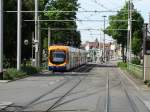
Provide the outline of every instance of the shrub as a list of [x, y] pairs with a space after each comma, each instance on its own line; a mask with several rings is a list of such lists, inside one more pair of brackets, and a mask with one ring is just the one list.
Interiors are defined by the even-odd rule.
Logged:
[[133, 58], [131, 62], [133, 64], [140, 65], [141, 62], [139, 58], [135, 57], [137, 58]]
[[22, 71], [16, 71], [18, 70], [14, 68], [10, 68], [5, 71], [7, 72], [4, 72], [4, 79], [7, 80], [13, 80], [21, 77], [26, 76], [26, 73]]
[[42, 69], [31, 66], [24, 66], [26, 67], [22, 67], [22, 71], [26, 73], [28, 75], [34, 74], [40, 72], [41, 70]]
[[3, 58], [3, 67], [5, 68], [9, 68], [10, 67], [10, 63], [8, 59], [6, 59], [5, 55]]
[[122, 62], [118, 62], [117, 65], [119, 67], [123, 69], [127, 68], [127, 63]]
[[37, 73], [41, 71], [41, 69], [40, 68], [36, 68], [31, 66], [25, 66], [27, 67], [22, 67], [22, 70], [18, 71], [16, 71], [18, 70], [14, 68], [10, 68], [5, 71], [7, 72], [4, 72], [4, 80], [12, 80], [23, 77], [29, 75]]

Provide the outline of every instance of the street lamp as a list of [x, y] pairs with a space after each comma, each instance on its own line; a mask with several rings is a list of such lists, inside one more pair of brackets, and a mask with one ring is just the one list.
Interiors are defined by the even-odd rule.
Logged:
[[101, 16], [104, 18], [104, 28], [103, 35], [104, 33], [103, 44], [103, 61], [105, 61], [105, 29], [106, 17], [108, 16], [103, 15], [105, 16]]
[[3, 79], [3, 0], [0, 0], [0, 79]]

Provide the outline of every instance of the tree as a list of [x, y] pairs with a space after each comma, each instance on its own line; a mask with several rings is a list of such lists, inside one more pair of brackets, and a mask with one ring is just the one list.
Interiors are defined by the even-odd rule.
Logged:
[[[119, 12], [118, 10], [117, 14], [109, 17], [109, 26], [108, 26], [106, 31], [104, 32], [107, 34], [111, 36], [112, 36], [113, 39], [117, 40], [117, 43], [122, 45], [122, 50], [123, 48], [122, 54], [124, 58], [124, 49], [127, 45], [127, 31], [121, 30], [123, 31], [117, 30], [110, 30], [113, 29], [128, 29], [128, 21], [112, 21], [115, 20], [128, 20], [128, 3], [127, 1], [125, 5]], [[142, 39], [143, 38], [142, 33], [142, 26], [143, 28], [144, 21], [140, 13], [134, 8], [133, 9], [134, 11], [132, 13], [132, 19], [136, 21], [132, 21], [132, 50], [135, 55], [136, 55], [141, 51]], [[132, 6], [134, 6], [133, 3]]]
[[[60, 30], [54, 31], [56, 30], [51, 31], [51, 40], [53, 44], [61, 43], [62, 44], [67, 44], [71, 45], [72, 44], [74, 46], [79, 47], [81, 42], [80, 36], [80, 32], [77, 31], [77, 27], [76, 22], [62, 22], [55, 21], [57, 22], [48, 22], [42, 23], [42, 27], [44, 27], [48, 28], [50, 26], [52, 28], [72, 28], [76, 29], [74, 31], [72, 30]], [[76, 2], [79, 0], [57, 0], [53, 1], [48, 2], [45, 8], [46, 11], [55, 11], [53, 10], [62, 11], [66, 11], [70, 10], [75, 12], [69, 13], [71, 12], [66, 13], [62, 12], [47, 12], [42, 15], [42, 19], [57, 20], [72, 20], [76, 19], [76, 11], [78, 10], [79, 4]], [[45, 34], [42, 38], [47, 38]], [[46, 34], [44, 32], [42, 33]], [[47, 39], [43, 39], [45, 40]]]
[[[9, 61], [11, 65], [11, 67], [16, 65], [17, 43], [17, 13], [12, 13], [12, 12], [10, 13], [4, 13], [4, 54], [5, 56]], [[23, 50], [22, 54], [22, 58], [27, 58], [31, 57], [31, 44], [29, 45], [30, 46], [24, 46], [23, 40], [28, 39], [30, 42], [31, 43], [31, 37], [32, 31], [34, 31], [34, 23], [26, 22], [22, 21], [22, 48]], [[4, 0], [4, 11], [12, 11], [17, 10], [17, 1], [15, 0]], [[29, 0], [30, 1], [23, 0], [22, 3], [22, 9], [25, 10], [34, 10], [34, 2]], [[23, 13], [22, 18], [22, 20], [27, 19], [32, 19], [34, 18], [33, 13]]]
[[[5, 57], [10, 63], [11, 68], [16, 66], [17, 42], [17, 13], [11, 12], [12, 13], [5, 12], [4, 15], [4, 53]], [[49, 26], [52, 28], [75, 28], [75, 30], [73, 31], [52, 31], [52, 41], [56, 43], [62, 42], [63, 44], [66, 43], [71, 43], [72, 41], [73, 46], [79, 47], [81, 42], [80, 37], [80, 32], [76, 31], [77, 27], [76, 22], [40, 22], [41, 27], [44, 28], [48, 28]], [[34, 18], [34, 14], [33, 12], [29, 12], [27, 13], [22, 13], [22, 59], [26, 58], [27, 59], [31, 58], [32, 50], [31, 52], [32, 42], [32, 32], [34, 32], [34, 22], [27, 22], [23, 20], [33, 20]], [[39, 10], [43, 11], [44, 10], [48, 11], [55, 10], [68, 10], [77, 11], [79, 6], [79, 5], [76, 0], [39, 0]], [[40, 19], [76, 19], [76, 12], [70, 13], [60, 13], [56, 12], [52, 13], [44, 13], [40, 12], [39, 15]], [[17, 0], [4, 0], [4, 11], [13, 11], [17, 10]], [[22, 0], [22, 10], [28, 11], [29, 10], [34, 11], [34, 0]], [[41, 30], [41, 34], [42, 44], [45, 49], [47, 49], [46, 45], [47, 43], [47, 30]], [[24, 41], [25, 39], [29, 40], [29, 45], [27, 46], [24, 45]]]

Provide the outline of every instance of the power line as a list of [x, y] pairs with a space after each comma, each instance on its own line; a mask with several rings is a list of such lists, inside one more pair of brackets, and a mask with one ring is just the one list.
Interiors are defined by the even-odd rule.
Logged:
[[[96, 30], [101, 31], [101, 29], [91, 29], [93, 28], [88, 29], [84, 28], [86, 29], [82, 29], [72, 28], [52, 28], [49, 30], [57, 30], [55, 31], [64, 30], [85, 30], [89, 31]], [[129, 29], [108, 29], [109, 31], [113, 30], [111, 31], [116, 31], [114, 30], [119, 31], [127, 31]], [[40, 28], [43, 30], [48, 30], [48, 28]], [[107, 29], [106, 30], [107, 32]]]
[[[26, 13], [36, 13], [34, 12], [43, 13], [55, 13], [53, 12], [62, 13], [72, 13], [76, 12], [81, 13], [110, 13], [114, 12], [114, 13], [119, 11], [121, 10], [88, 10], [82, 11], [84, 10], [76, 11], [66, 11], [60, 10], [46, 11], [27, 11], [23, 10], [25, 11], [21, 11], [19, 12]], [[3, 12], [10, 13], [17, 13], [17, 11], [13, 10], [14, 11], [8, 10], [7, 11], [3, 11]], [[124, 10], [125, 12], [128, 12], [128, 10]], [[134, 9], [133, 11], [135, 11]], [[139, 10], [138, 12], [140, 12]], [[123, 11], [123, 10], [122, 10], [122, 11]]]
[[[45, 22], [73, 22], [77, 21], [84, 22], [103, 22], [104, 20], [97, 20], [99, 19], [95, 20], [97, 19], [93, 20], [87, 20], [77, 19], [69, 20], [65, 19], [67, 20], [38, 20], [36, 21]], [[107, 21], [120, 22], [127, 22], [129, 20], [106, 20]], [[25, 20], [23, 21], [30, 22], [34, 22], [36, 20]], [[134, 21], [138, 21], [136, 20], [131, 20]]]
[[111, 10], [96, 0], [94, 0], [95, 3], [103, 8], [107, 10]]

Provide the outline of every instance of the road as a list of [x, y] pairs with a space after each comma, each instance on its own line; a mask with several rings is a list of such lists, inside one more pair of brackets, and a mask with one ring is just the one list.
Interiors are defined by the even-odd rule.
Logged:
[[148, 108], [143, 102], [143, 98], [142, 93], [138, 91], [136, 87], [129, 81], [119, 68], [118, 68], [113, 64], [107, 64], [103, 65], [97, 64], [89, 64], [82, 67], [77, 70], [71, 71], [73, 72], [51, 74], [50, 72], [46, 72], [32, 76], [19, 80], [7, 83], [0, 83], [0, 102], [12, 102], [13, 104], [6, 107], [0, 110], [6, 112], [6, 111], [23, 112], [80, 112], [149, 112]]

